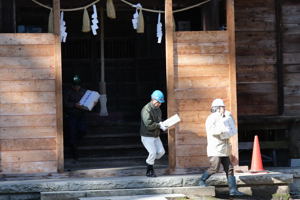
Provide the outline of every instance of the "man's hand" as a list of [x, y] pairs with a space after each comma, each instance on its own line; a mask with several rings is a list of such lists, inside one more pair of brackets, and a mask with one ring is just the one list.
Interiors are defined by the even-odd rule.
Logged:
[[166, 126], [164, 126], [162, 122], [159, 122], [160, 128], [162, 131], [165, 131], [169, 128]]
[[87, 110], [85, 108], [78, 103], [77, 104], [76, 102], [75, 107], [82, 110]]

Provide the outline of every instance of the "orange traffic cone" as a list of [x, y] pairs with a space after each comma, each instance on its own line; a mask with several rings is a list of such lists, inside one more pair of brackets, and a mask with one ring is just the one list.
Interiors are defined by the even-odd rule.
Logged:
[[252, 158], [251, 167], [250, 172], [261, 172], [266, 170], [263, 167], [262, 159], [261, 155], [259, 142], [258, 137], [259, 136], [255, 135], [253, 147]]

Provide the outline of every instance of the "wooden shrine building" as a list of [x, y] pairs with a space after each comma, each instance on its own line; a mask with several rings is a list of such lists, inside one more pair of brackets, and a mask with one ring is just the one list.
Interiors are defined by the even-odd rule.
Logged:
[[[52, 8], [53, 15], [49, 21], [49, 10], [30, 0], [0, 0], [0, 170], [2, 174], [23, 173], [64, 172], [67, 148], [64, 141], [65, 131], [64, 125], [63, 94], [64, 88], [70, 85], [71, 76], [79, 73], [88, 89], [99, 90], [99, 83], [104, 72], [100, 70], [101, 61], [100, 54], [105, 51], [105, 74], [108, 112], [112, 115], [106, 119], [98, 116], [99, 104], [88, 118], [93, 127], [99, 123], [102, 126], [89, 131], [102, 130], [97, 136], [91, 136], [89, 142], [81, 149], [95, 152], [94, 147], [105, 155], [110, 155], [110, 159], [123, 159], [108, 151], [126, 152], [126, 158], [142, 155], [134, 155], [142, 149], [138, 133], [139, 112], [143, 105], [147, 103], [153, 90], [160, 89], [167, 95], [167, 103], [162, 107], [165, 119], [177, 112], [183, 121], [170, 130], [164, 140], [168, 151], [167, 164], [170, 173], [180, 173], [192, 168], [207, 168], [205, 121], [210, 112], [210, 105], [213, 99], [222, 98], [238, 123], [239, 134], [231, 139], [234, 165], [248, 165], [250, 160], [253, 136], [259, 135], [262, 149], [265, 153], [265, 163], [274, 166], [287, 166], [292, 158], [300, 158], [300, 121], [300, 2], [293, 0], [212, 0], [208, 1], [196, 0], [181, 1], [175, 0], [155, 1], [140, 2], [146, 8], [165, 11], [161, 15], [163, 27], [163, 39], [161, 44], [157, 44], [156, 32], [157, 14], [144, 11], [145, 29], [144, 33], [138, 33], [132, 28], [131, 19], [135, 9], [127, 5], [122, 1], [114, 0], [118, 19], [112, 20], [102, 15], [105, 27], [105, 47], [101, 45], [100, 29], [95, 37], [90, 33], [81, 33], [82, 12], [64, 12], [68, 35], [66, 43], [60, 43], [60, 9], [79, 7], [96, 1], [77, 2], [60, 0], [42, 0], [36, 1]], [[135, 122], [134, 134], [121, 134], [126, 128], [122, 122], [129, 124]], [[119, 125], [118, 134], [107, 140], [103, 134]], [[200, 2], [204, 4], [179, 14], [174, 11]], [[95, 4], [100, 12], [105, 7], [105, 1]], [[53, 33], [47, 33], [48, 22], [53, 23]], [[104, 127], [105, 120], [112, 124]], [[126, 1], [137, 4], [136, 0]], [[92, 15], [92, 7], [87, 10]], [[109, 144], [113, 141], [121, 144]], [[142, 160], [146, 159], [143, 153]]]

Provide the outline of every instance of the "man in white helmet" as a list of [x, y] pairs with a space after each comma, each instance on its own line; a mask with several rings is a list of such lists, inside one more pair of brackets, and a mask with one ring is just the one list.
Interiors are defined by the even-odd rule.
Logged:
[[208, 186], [205, 182], [211, 175], [215, 173], [219, 170], [220, 164], [222, 164], [227, 177], [229, 189], [229, 196], [240, 196], [245, 195], [238, 191], [236, 184], [236, 180], [234, 176], [234, 169], [229, 157], [231, 153], [231, 146], [229, 142], [229, 138], [234, 135], [238, 133], [232, 116], [230, 112], [225, 110], [225, 105], [222, 99], [216, 99], [212, 102], [211, 109], [211, 114], [207, 118], [206, 122], [207, 144], [207, 154], [209, 159], [210, 165], [209, 169], [203, 173], [201, 177], [199, 182], [199, 186]]

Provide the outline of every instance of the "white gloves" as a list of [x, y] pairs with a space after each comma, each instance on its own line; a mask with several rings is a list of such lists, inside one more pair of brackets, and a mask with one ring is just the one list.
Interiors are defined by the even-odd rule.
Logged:
[[165, 131], [169, 128], [166, 126], [164, 126], [162, 122], [159, 122], [160, 128], [162, 131]]
[[220, 137], [222, 140], [227, 139], [229, 139], [231, 137], [229, 133], [227, 132], [222, 132], [220, 136]]

